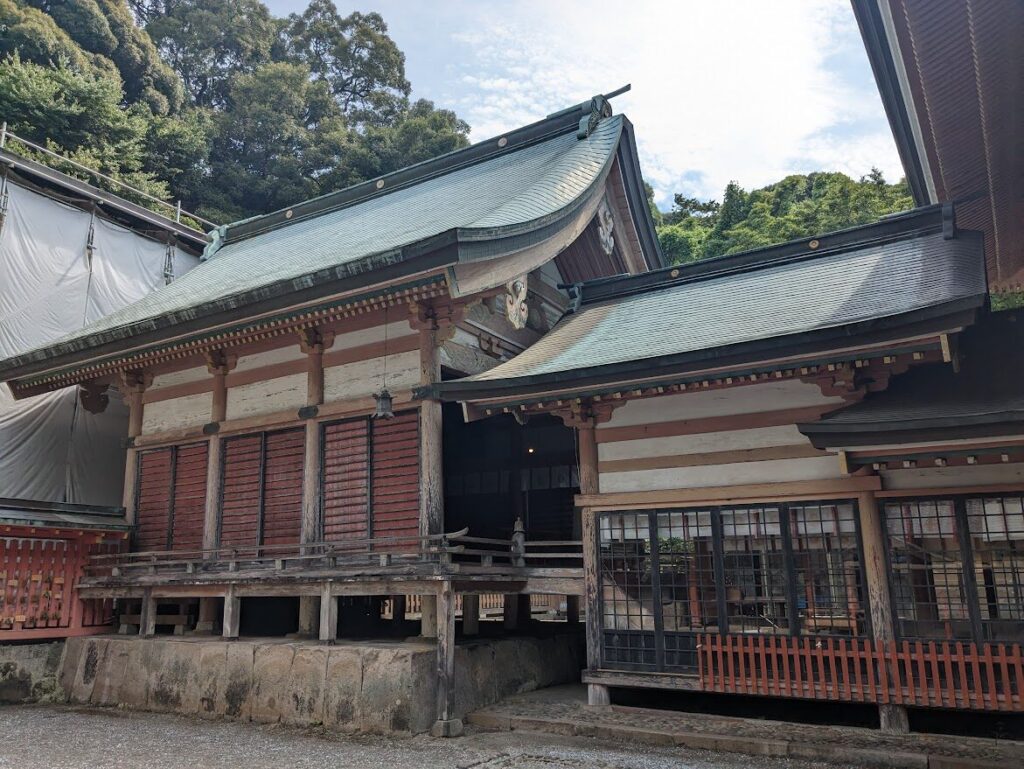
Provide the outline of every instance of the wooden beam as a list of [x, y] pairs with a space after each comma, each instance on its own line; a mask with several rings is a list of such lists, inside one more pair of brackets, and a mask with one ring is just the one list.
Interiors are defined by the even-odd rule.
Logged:
[[580, 493], [576, 498], [576, 505], [605, 510], [638, 507], [642, 508], [672, 505], [696, 506], [703, 504], [722, 504], [747, 501], [788, 501], [804, 499], [832, 499], [853, 497], [862, 491], [875, 491], [881, 489], [881, 479], [876, 476], [850, 476], [831, 480], [797, 481], [726, 486], [609, 493], [589, 495]]
[[627, 459], [607, 460], [599, 462], [600, 472], [605, 473], [720, 465], [787, 459], [807, 458], [832, 455], [832, 452], [815, 448], [808, 444], [717, 451], [706, 451], [696, 453]]
[[600, 427], [597, 431], [597, 440], [599, 444], [622, 441], [689, 435], [788, 425], [816, 421], [825, 414], [845, 406], [845, 404], [824, 404], [816, 406], [743, 414], [668, 421], [647, 424], [618, 427]]
[[998, 484], [989, 485], [954, 487], [927, 487], [877, 491], [874, 496], [878, 499], [895, 499], [909, 497], [919, 497], [923, 496], [934, 497], [942, 496], [1020, 494], [1021, 490], [1020, 484]]

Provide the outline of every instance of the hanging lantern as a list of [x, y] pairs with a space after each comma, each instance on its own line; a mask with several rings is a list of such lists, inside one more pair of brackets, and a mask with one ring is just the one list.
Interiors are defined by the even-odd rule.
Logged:
[[374, 395], [376, 402], [376, 410], [374, 414], [374, 419], [389, 419], [394, 417], [393, 404], [392, 396], [386, 387]]

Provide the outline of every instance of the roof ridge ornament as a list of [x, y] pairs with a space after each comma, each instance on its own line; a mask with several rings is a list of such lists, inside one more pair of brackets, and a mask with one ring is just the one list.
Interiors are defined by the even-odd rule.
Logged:
[[602, 119], [612, 116], [613, 112], [610, 102], [604, 95], [598, 94], [593, 97], [590, 101], [590, 109], [589, 113], [580, 119], [577, 134], [577, 139], [585, 139], [589, 137], [598, 126]]

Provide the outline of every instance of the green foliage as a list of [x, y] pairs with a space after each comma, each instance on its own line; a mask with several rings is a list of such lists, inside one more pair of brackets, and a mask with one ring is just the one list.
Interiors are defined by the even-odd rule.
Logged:
[[249, 73], [272, 60], [280, 24], [272, 18], [266, 6], [258, 0], [185, 0], [165, 4], [163, 14], [154, 9], [153, 19], [146, 25], [146, 30], [165, 60], [179, 76], [194, 106], [223, 108], [227, 105], [232, 78]]
[[991, 309], [995, 312], [1024, 308], [1024, 291], [1018, 290], [998, 293], [993, 293], [990, 295]]
[[[30, 141], [63, 153], [72, 159], [129, 183], [155, 196], [167, 196], [167, 186], [145, 167], [144, 160], [147, 130], [151, 116], [143, 105], [126, 109], [122, 106], [120, 82], [114, 77], [101, 77], [75, 70], [64, 61], [50, 67], [22, 61], [15, 54], [0, 67], [0, 114], [7, 120], [10, 130]], [[53, 166], [53, 159], [39, 159]], [[72, 167], [61, 169], [74, 174]], [[30, 154], [25, 147], [21, 154]]]
[[905, 180], [889, 185], [876, 168], [869, 175], [855, 182], [842, 173], [818, 172], [807, 175], [791, 175], [775, 184], [748, 192], [732, 181], [726, 186], [721, 203], [676, 195], [673, 210], [664, 214], [658, 232], [664, 252], [672, 263], [681, 263], [759, 248], [871, 222], [888, 214], [913, 208], [913, 202]]
[[330, 93], [338, 101], [339, 107], [352, 123], [392, 121], [406, 106], [411, 87], [404, 74], [405, 57], [387, 34], [387, 26], [380, 14], [356, 12], [342, 18], [331, 0], [313, 0], [304, 13], [290, 15], [284, 34], [289, 59], [306, 65], [315, 78], [327, 84]]
[[259, 0], [0, 0], [0, 113], [15, 132], [159, 196], [173, 192], [185, 207], [216, 221], [228, 221], [274, 210], [466, 145], [469, 126], [454, 114], [423, 100], [410, 104], [404, 57], [390, 36], [379, 13], [340, 15], [331, 0], [312, 0], [305, 12], [277, 20]]

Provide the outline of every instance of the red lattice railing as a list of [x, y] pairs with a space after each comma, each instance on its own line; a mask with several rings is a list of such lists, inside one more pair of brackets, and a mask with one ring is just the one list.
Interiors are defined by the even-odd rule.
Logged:
[[117, 551], [118, 544], [97, 544], [94, 537], [86, 535], [69, 538], [9, 535], [0, 537], [0, 642], [7, 641], [66, 637], [101, 632], [111, 624], [113, 603], [109, 600], [79, 600], [73, 590], [90, 556]]
[[1017, 712], [1024, 711], [1024, 660], [1020, 644], [981, 644], [945, 641], [888, 642], [868, 640], [754, 635], [749, 636], [704, 634], [699, 637], [698, 658], [701, 689], [713, 692], [928, 707]]

